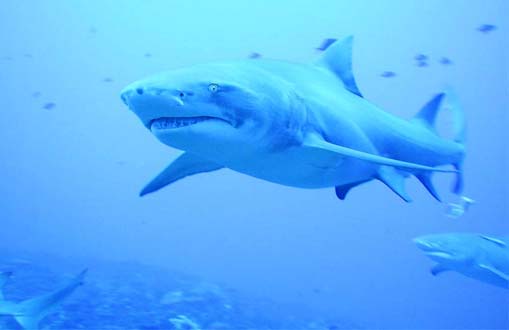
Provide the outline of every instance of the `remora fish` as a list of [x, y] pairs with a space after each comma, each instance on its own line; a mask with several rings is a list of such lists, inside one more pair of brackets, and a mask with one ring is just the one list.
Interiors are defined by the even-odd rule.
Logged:
[[432, 275], [437, 275], [445, 271], [455, 271], [472, 278], [494, 285], [509, 289], [509, 237], [501, 238], [478, 234], [462, 233], [449, 233], [445, 234], [428, 235], [415, 238], [414, 242], [424, 253], [438, 264], [431, 269]]
[[[431, 174], [436, 171], [458, 173], [454, 192], [462, 191], [461, 166], [464, 156], [463, 134], [464, 130], [463, 116], [452, 95], [448, 95], [453, 103], [451, 107], [455, 112], [457, 125], [454, 140], [446, 140], [437, 135], [432, 125], [446, 93], [439, 94], [426, 104], [413, 120], [403, 120], [383, 111], [362, 97], [352, 73], [352, 36], [331, 45], [315, 63], [301, 64], [264, 59], [221, 62], [193, 66], [163, 73], [130, 84], [121, 93], [122, 100], [141, 120], [145, 126], [164, 144], [185, 151], [142, 190], [141, 195], [148, 194], [189, 175], [217, 170], [224, 167], [268, 181], [290, 186], [306, 188], [334, 187], [339, 198], [343, 200], [351, 188], [374, 179], [380, 180], [406, 201], [411, 201], [404, 188], [404, 179], [410, 175], [415, 175], [435, 198], [440, 199], [431, 182]], [[435, 166], [453, 164], [457, 170], [443, 170]]]
[[[13, 316], [23, 329], [31, 329], [29, 330], [39, 329], [39, 322], [50, 314], [54, 313], [55, 309], [69, 296], [74, 292], [76, 288], [82, 285], [87, 270], [84, 270], [67, 284], [59, 289], [49, 293], [20, 302], [13, 302], [4, 300], [0, 294], [0, 315], [9, 315]], [[9, 272], [0, 273], [0, 290], [11, 275], [13, 274]]]

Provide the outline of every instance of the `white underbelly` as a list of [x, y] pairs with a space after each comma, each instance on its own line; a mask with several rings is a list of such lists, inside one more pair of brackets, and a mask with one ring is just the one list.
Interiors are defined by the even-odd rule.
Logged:
[[318, 188], [331, 187], [361, 181], [372, 178], [376, 168], [372, 164], [354, 159], [337, 156], [323, 157], [319, 157], [307, 148], [296, 147], [281, 152], [269, 153], [251, 153], [247, 154], [244, 152], [237, 154], [229, 153], [221, 156], [221, 162], [227, 167], [233, 170], [255, 177], [272, 182], [289, 186], [305, 188]]

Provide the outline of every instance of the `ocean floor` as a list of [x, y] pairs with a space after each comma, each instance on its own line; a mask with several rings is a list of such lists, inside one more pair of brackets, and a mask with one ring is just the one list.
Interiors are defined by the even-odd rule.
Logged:
[[[84, 268], [89, 268], [84, 283], [52, 313], [40, 322], [40, 329], [190, 329], [350, 329], [359, 327], [351, 322], [323, 319], [306, 311], [306, 305], [282, 305], [266, 299], [254, 298], [215, 283], [211, 283], [199, 278], [156, 267], [127, 262], [107, 262], [95, 260], [64, 259], [46, 255], [3, 253], [0, 257], [0, 271], [12, 271], [13, 275], [2, 290], [7, 301], [20, 301], [50, 292], [64, 285]], [[15, 320], [10, 316], [0, 316], [0, 329], [22, 329]]]

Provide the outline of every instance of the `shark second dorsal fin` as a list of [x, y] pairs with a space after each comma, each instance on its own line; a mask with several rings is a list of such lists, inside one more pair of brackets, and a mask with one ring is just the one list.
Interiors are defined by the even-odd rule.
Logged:
[[434, 125], [436, 117], [442, 103], [445, 94], [443, 93], [438, 94], [425, 104], [422, 108], [413, 119], [414, 122], [418, 123], [427, 128], [433, 131], [435, 131]]
[[341, 80], [349, 91], [361, 97], [362, 97], [355, 80], [352, 69], [352, 54], [353, 36], [349, 36], [335, 42], [327, 48], [315, 64], [325, 67], [336, 74]]

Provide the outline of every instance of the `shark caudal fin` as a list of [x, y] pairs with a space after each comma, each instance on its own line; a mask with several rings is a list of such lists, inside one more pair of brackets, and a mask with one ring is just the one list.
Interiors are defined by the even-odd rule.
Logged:
[[[453, 140], [460, 145], [462, 150], [456, 159], [451, 163], [457, 172], [455, 182], [451, 190], [456, 194], [460, 194], [463, 188], [463, 166], [465, 139], [465, 120], [463, 111], [458, 99], [458, 98], [451, 88], [447, 88], [445, 92], [439, 93], [426, 103], [413, 119], [414, 122], [436, 133], [435, 127], [435, 123], [438, 112], [443, 109], [449, 109], [452, 111], [454, 124], [453, 129]], [[417, 175], [417, 177], [421, 182], [436, 199], [440, 200], [431, 182], [430, 174]]]
[[82, 285], [87, 270], [85, 269], [67, 284], [59, 289], [49, 293], [17, 303], [4, 301], [0, 301], [0, 315], [11, 315], [20, 324], [23, 329], [39, 329], [39, 322], [48, 315], [52, 313], [62, 302], [66, 298], [78, 287]]

